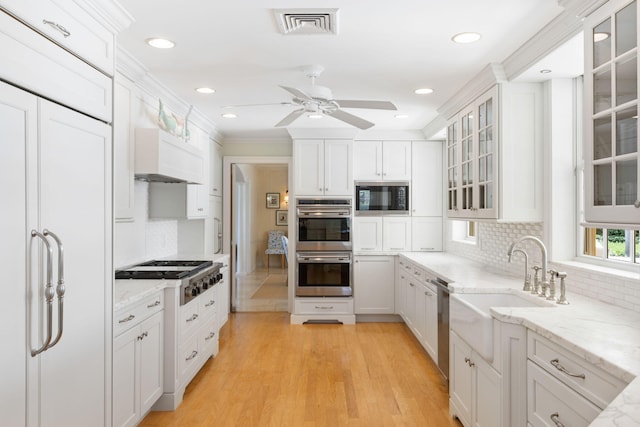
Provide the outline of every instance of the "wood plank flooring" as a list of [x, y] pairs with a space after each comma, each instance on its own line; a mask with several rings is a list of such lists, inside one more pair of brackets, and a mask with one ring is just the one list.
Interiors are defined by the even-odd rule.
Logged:
[[447, 391], [434, 364], [403, 323], [359, 323], [355, 325], [289, 325], [289, 313], [234, 313], [220, 333], [220, 352], [215, 359], [210, 359], [188, 387], [182, 405], [174, 412], [152, 412], [140, 423], [142, 427], [285, 426], [306, 427], [329, 426], [419, 426], [424, 427], [461, 426], [449, 416]]

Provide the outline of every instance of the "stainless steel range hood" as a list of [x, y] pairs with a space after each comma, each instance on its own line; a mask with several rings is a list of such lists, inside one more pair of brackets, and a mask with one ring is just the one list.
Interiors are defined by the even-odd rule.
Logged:
[[204, 180], [204, 153], [196, 147], [188, 143], [182, 141], [177, 137], [157, 128], [135, 129], [135, 179], [153, 182], [203, 184]]

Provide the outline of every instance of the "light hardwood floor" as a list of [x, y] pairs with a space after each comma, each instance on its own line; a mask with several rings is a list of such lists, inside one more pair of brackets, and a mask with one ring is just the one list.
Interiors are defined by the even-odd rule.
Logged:
[[220, 352], [215, 359], [210, 359], [188, 387], [182, 405], [174, 412], [152, 412], [140, 423], [142, 427], [207, 426], [286, 426], [305, 427], [328, 426], [416, 426], [427, 427], [460, 426], [448, 414], [448, 395], [435, 365], [403, 323], [359, 323], [355, 325], [290, 325], [288, 313], [234, 313], [220, 333]]

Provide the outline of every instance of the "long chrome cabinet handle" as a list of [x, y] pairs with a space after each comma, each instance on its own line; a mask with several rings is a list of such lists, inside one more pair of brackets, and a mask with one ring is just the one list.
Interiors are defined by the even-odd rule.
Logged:
[[56, 345], [61, 339], [63, 332], [64, 295], [65, 293], [64, 274], [64, 252], [62, 243], [59, 237], [48, 229], [43, 229], [43, 236], [51, 236], [57, 244], [58, 250], [58, 280], [56, 290], [58, 301], [58, 332], [56, 338], [48, 345], [47, 349]]
[[580, 374], [573, 373], [569, 371], [560, 364], [558, 358], [551, 360], [550, 362], [555, 368], [564, 373], [572, 377], [581, 378], [581, 379], [585, 379], [586, 377], [584, 373]]
[[65, 27], [55, 22], [43, 19], [43, 24], [48, 25], [59, 31], [64, 37], [65, 38], [69, 37], [71, 34]]
[[31, 230], [31, 237], [39, 237], [45, 245], [47, 253], [46, 282], [44, 296], [45, 296], [47, 316], [47, 330], [46, 337], [41, 347], [37, 349], [31, 349], [31, 356], [33, 357], [41, 353], [47, 349], [51, 341], [52, 335], [52, 303], [55, 292], [52, 285], [52, 262], [53, 250], [50, 244], [44, 235], [35, 230]]
[[564, 424], [559, 421], [559, 413], [557, 412], [550, 415], [550, 419], [552, 420], [557, 427], [564, 427]]

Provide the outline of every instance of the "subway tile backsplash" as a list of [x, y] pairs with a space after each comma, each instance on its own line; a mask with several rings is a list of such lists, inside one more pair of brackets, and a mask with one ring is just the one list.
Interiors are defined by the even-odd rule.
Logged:
[[[520, 254], [515, 254], [512, 258], [512, 263], [508, 262], [507, 251], [512, 242], [525, 235], [532, 235], [542, 239], [543, 231], [543, 223], [482, 223], [478, 222], [477, 244], [471, 244], [448, 239], [446, 251], [482, 263], [490, 270], [520, 278], [524, 278], [524, 257]], [[550, 263], [550, 268], [567, 272], [566, 287], [567, 297], [570, 302], [572, 293], [583, 295], [631, 310], [640, 311], [640, 281], [637, 273], [612, 273], [606, 268], [586, 266], [577, 262], [563, 262], [561, 263]], [[529, 255], [529, 267], [535, 264], [540, 265], [540, 253], [535, 244], [528, 242], [523, 242], [522, 246]]]

